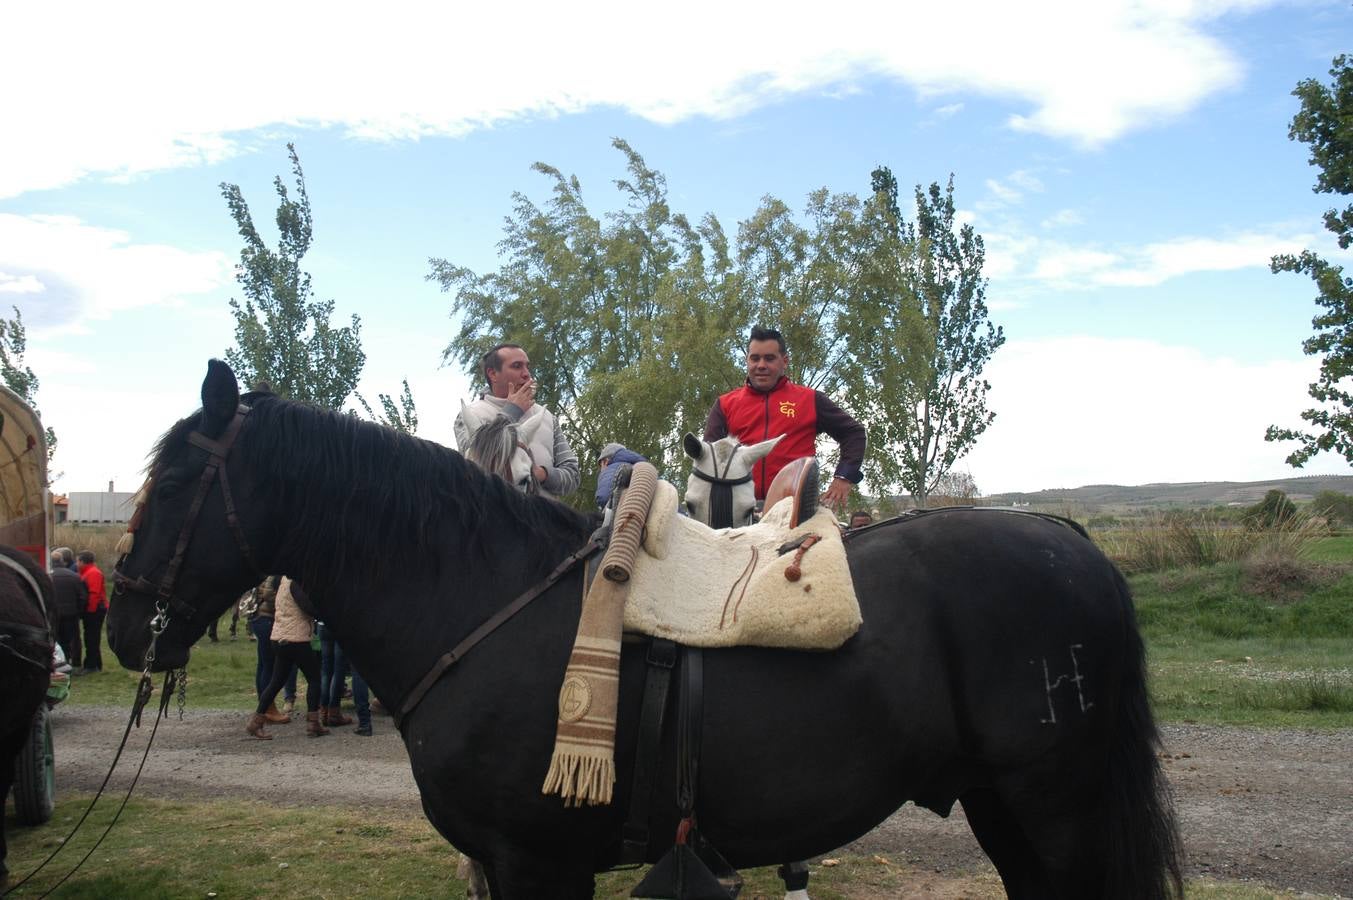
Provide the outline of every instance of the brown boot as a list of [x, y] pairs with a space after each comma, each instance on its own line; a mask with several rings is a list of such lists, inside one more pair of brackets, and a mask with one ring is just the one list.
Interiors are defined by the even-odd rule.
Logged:
[[251, 736], [260, 740], [271, 740], [273, 736], [264, 732], [264, 727], [267, 721], [264, 714], [256, 713], [250, 717], [246, 727], [246, 732]]
[[334, 706], [321, 708], [321, 719], [323, 724], [332, 727], [339, 727], [351, 724], [356, 720], [343, 714], [339, 705]]
[[290, 716], [278, 710], [274, 701], [264, 713], [263, 715], [266, 721], [271, 724], [288, 724], [292, 721]]
[[306, 732], [308, 737], [316, 737], [329, 734], [329, 730], [321, 724], [319, 712], [307, 712], [306, 716], [307, 722], [307, 727]]

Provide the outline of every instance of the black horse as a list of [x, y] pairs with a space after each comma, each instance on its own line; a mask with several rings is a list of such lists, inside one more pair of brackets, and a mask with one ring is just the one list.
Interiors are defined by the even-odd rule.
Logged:
[[[1069, 528], [1030, 516], [956, 513], [859, 534], [850, 541], [850, 562], [865, 625], [839, 652], [809, 653], [750, 648], [705, 651], [704, 743], [697, 812], [702, 833], [737, 867], [809, 858], [862, 836], [909, 799], [944, 815], [960, 799], [974, 831], [1013, 897], [1163, 897], [1180, 888], [1178, 845], [1173, 813], [1155, 754], [1157, 739], [1144, 684], [1143, 648], [1124, 579], [1091, 542]], [[156, 447], [132, 551], [122, 560], [108, 623], [110, 644], [124, 666], [141, 669], [158, 612], [155, 668], [181, 667], [209, 622], [266, 572], [297, 577], [376, 692], [398, 709], [443, 654], [585, 543], [596, 521], [549, 500], [527, 497], [442, 447], [349, 417], [261, 394], [240, 395], [230, 368], [213, 360], [202, 388], [202, 410], [173, 426]], [[485, 864], [495, 898], [591, 897], [594, 873], [616, 863], [629, 796], [644, 664], [643, 646], [627, 644], [622, 661], [614, 803], [573, 809], [540, 791], [555, 737], [556, 699], [578, 621], [582, 575], [576, 568], [437, 678], [399, 725], [428, 818], [447, 839]], [[674, 745], [666, 747], [657, 796], [674, 798], [654, 811], [653, 835], [672, 835], [676, 825]]]
[[[44, 701], [50, 681], [54, 639], [48, 612], [53, 609], [52, 589], [48, 575], [25, 553], [6, 546], [0, 546], [0, 705], [0, 810], [2, 814], [14, 779], [16, 759], [30, 739], [36, 713]], [[5, 864], [7, 852], [3, 821], [0, 815], [0, 887], [4, 886], [9, 872]]]

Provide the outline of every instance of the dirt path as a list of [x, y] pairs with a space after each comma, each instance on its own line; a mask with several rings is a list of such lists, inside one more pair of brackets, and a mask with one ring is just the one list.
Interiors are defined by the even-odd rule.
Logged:
[[[1266, 731], [1194, 726], [1165, 727], [1167, 758], [1163, 763], [1175, 790], [1188, 857], [1188, 874], [1340, 896], [1353, 896], [1353, 729], [1335, 732]], [[389, 719], [377, 716], [373, 738], [356, 737], [347, 727], [322, 740], [306, 740], [302, 723], [272, 729], [277, 739], [263, 743], [243, 738], [241, 713], [189, 709], [182, 722], [172, 719], [162, 725], [137, 791], [141, 796], [269, 798], [275, 802], [383, 805], [419, 811], [419, 801], [403, 746]], [[847, 849], [853, 852], [881, 855], [947, 876], [989, 871], [989, 865], [969, 833], [959, 807], [947, 821], [909, 805]], [[59, 790], [89, 792], [98, 788], [120, 737], [127, 713], [105, 708], [62, 706], [53, 714]], [[134, 732], [112, 785], [126, 785], [143, 751], [148, 727]]]

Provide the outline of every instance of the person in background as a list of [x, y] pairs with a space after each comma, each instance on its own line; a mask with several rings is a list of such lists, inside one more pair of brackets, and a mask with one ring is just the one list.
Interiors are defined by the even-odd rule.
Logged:
[[870, 525], [873, 521], [871, 513], [868, 510], [860, 509], [852, 513], [849, 520], [848, 530], [855, 530]]
[[346, 657], [341, 648], [334, 639], [331, 631], [322, 621], [317, 626], [321, 644], [320, 705], [321, 721], [325, 726], [340, 727], [350, 724], [355, 720], [342, 713], [341, 706], [348, 667]]
[[[580, 482], [579, 462], [554, 415], [542, 405], [535, 402], [536, 384], [531, 374], [529, 357], [519, 344], [505, 343], [496, 346], [482, 357], [480, 368], [490, 389], [468, 407], [484, 423], [502, 415], [514, 424], [538, 416], [545, 419], [528, 449], [535, 464], [533, 473], [544, 496], [557, 498], [574, 493]], [[454, 420], [454, 433], [458, 448], [462, 453], [470, 445], [473, 435], [461, 414]]]
[[[247, 613], [247, 626], [256, 643], [257, 655], [255, 679], [256, 695], [261, 697], [271, 681], [276, 663], [271, 639], [275, 616], [275, 599], [281, 576], [270, 576], [253, 590], [251, 600], [252, 606]], [[284, 712], [278, 710], [274, 701], [263, 711], [266, 722], [273, 724], [286, 724], [290, 722], [290, 709]], [[284, 684], [288, 698], [294, 698], [296, 693], [296, 672], [294, 666], [289, 666]]]
[[77, 558], [79, 574], [88, 591], [88, 599], [81, 615], [84, 647], [84, 666], [75, 674], [91, 674], [102, 671], [101, 645], [102, 630], [108, 607], [105, 591], [105, 580], [102, 572], [95, 564], [95, 555], [91, 550], [80, 551]]
[[306, 706], [307, 736], [316, 737], [330, 734], [320, 721], [320, 653], [311, 643], [316, 634], [315, 620], [303, 612], [293, 595], [294, 582], [285, 576], [280, 581], [274, 600], [275, 616], [271, 633], [274, 656], [274, 664], [271, 681], [259, 696], [255, 712], [246, 724], [246, 732], [257, 739], [270, 740], [272, 736], [265, 732], [266, 714], [283, 686], [291, 666], [295, 664], [307, 678]]
[[595, 498], [598, 507], [603, 508], [609, 503], [614, 489], [615, 476], [621, 465], [647, 461], [644, 457], [618, 443], [611, 442], [603, 447], [599, 459], [599, 471]]
[[80, 633], [81, 614], [87, 608], [88, 590], [82, 578], [65, 565], [63, 556], [59, 549], [50, 554], [50, 574], [54, 590], [57, 640], [73, 670], [81, 668], [82, 651]]
[[705, 439], [711, 442], [730, 435], [745, 445], [784, 435], [772, 452], [753, 466], [753, 481], [758, 508], [775, 476], [786, 464], [797, 458], [815, 456], [816, 435], [824, 433], [837, 441], [841, 453], [832, 478], [820, 499], [823, 504], [835, 511], [847, 502], [852, 486], [860, 482], [867, 438], [866, 429], [823, 392], [793, 383], [786, 375], [790, 358], [783, 338], [779, 330], [756, 327], [751, 329], [746, 356], [746, 379], [744, 385], [722, 395], [711, 408], [705, 427]]

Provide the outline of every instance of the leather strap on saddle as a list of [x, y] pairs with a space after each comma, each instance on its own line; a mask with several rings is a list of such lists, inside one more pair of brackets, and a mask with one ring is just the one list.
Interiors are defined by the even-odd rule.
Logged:
[[792, 529], [816, 514], [818, 501], [819, 469], [816, 457], [802, 457], [789, 462], [778, 472], [767, 490], [763, 508], [767, 510], [786, 497], [791, 498], [793, 504], [789, 524]]

